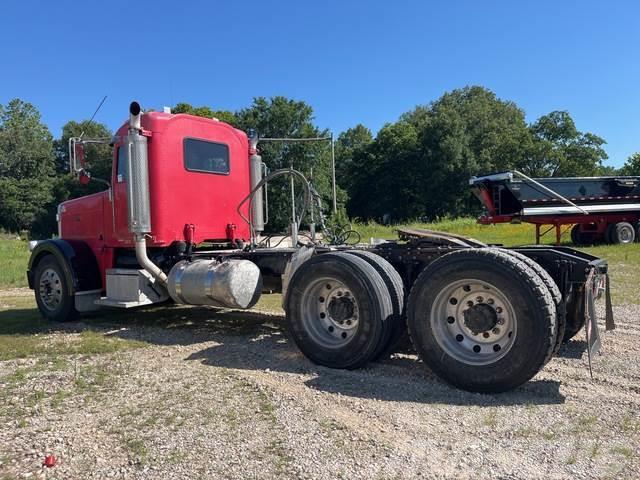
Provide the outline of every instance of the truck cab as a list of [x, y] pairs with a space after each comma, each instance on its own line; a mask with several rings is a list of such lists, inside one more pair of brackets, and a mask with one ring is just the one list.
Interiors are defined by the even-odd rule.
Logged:
[[[141, 125], [148, 142], [148, 165], [150, 212], [153, 227], [147, 239], [149, 249], [165, 249], [177, 242], [231, 244], [249, 239], [249, 225], [241, 218], [238, 206], [250, 189], [248, 139], [245, 133], [223, 122], [191, 115], [151, 112], [141, 115]], [[104, 287], [105, 271], [118, 262], [118, 255], [134, 247], [133, 233], [129, 232], [127, 198], [128, 193], [127, 140], [128, 123], [118, 129], [113, 140], [114, 152], [110, 188], [104, 191], [64, 202], [59, 207], [59, 238], [86, 242], [96, 256]]]

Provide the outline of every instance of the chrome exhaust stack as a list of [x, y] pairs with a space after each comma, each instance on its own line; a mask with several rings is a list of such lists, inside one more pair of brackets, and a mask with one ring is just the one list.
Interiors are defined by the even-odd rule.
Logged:
[[253, 194], [250, 203], [250, 221], [253, 232], [256, 237], [260, 235], [264, 230], [264, 226], [263, 187], [253, 191], [262, 179], [262, 157], [258, 154], [257, 147], [259, 139], [257, 132], [251, 129], [248, 133], [249, 138], [250, 184], [250, 190]]
[[128, 177], [127, 186], [128, 228], [130, 232], [134, 234], [136, 258], [141, 267], [147, 271], [160, 283], [166, 287], [167, 283], [167, 275], [148, 258], [145, 235], [151, 233], [150, 207], [147, 138], [142, 132], [141, 120], [142, 110], [139, 104], [135, 101], [130, 104], [130, 111], [129, 126], [127, 138], [127, 169]]

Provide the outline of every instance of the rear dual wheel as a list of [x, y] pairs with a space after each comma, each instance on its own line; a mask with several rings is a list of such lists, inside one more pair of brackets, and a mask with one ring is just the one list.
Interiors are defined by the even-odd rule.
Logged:
[[557, 354], [562, 344], [567, 324], [567, 315], [561, 314], [560, 309], [562, 300], [562, 295], [558, 286], [555, 281], [547, 271], [538, 263], [529, 257], [517, 251], [504, 249], [500, 249], [526, 265], [534, 271], [547, 288], [553, 300], [556, 307], [556, 337], [553, 350], [545, 362], [546, 364], [555, 355]]
[[289, 331], [300, 350], [315, 363], [332, 368], [354, 369], [362, 366], [382, 352], [388, 343], [398, 305], [394, 303], [385, 279], [369, 261], [358, 256], [343, 252], [321, 254], [305, 262], [294, 274], [290, 282], [286, 302], [286, 318]]
[[408, 300], [407, 313], [409, 332], [419, 356], [433, 371], [447, 381], [463, 389], [480, 392], [500, 392], [514, 388], [532, 378], [551, 356], [556, 345], [557, 333], [556, 304], [549, 290], [537, 273], [525, 263], [506, 252], [495, 249], [483, 248], [462, 250], [445, 255], [432, 263], [421, 273], [413, 286]]

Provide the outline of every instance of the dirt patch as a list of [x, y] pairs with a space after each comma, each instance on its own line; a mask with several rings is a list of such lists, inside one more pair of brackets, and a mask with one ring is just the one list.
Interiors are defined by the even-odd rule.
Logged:
[[33, 290], [26, 287], [19, 287], [15, 288], [4, 289], [0, 290], [0, 298], [7, 297], [29, 297], [34, 295]]
[[[63, 358], [35, 358], [0, 362], [0, 477], [59, 478], [367, 478], [635, 478], [640, 465], [640, 305], [615, 307], [618, 329], [603, 336], [603, 353], [594, 362], [594, 380], [589, 377], [583, 333], [570, 343], [533, 380], [514, 391], [498, 395], [469, 394], [443, 383], [412, 355], [397, 355], [357, 371], [339, 371], [315, 366], [301, 355], [282, 329], [282, 316], [249, 314], [245, 327], [238, 329], [238, 313], [198, 310], [198, 320], [185, 328], [119, 324], [101, 327], [103, 334], [148, 342], [150, 347], [100, 355], [70, 355]], [[55, 454], [60, 463], [48, 471], [40, 465], [46, 454]], [[77, 330], [86, 327], [80, 323], [69, 325]]]

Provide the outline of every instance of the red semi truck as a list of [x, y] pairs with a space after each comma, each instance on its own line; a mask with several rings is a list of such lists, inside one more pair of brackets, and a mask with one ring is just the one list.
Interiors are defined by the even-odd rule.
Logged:
[[[135, 101], [130, 105], [130, 118], [110, 141], [114, 147], [112, 174], [106, 191], [61, 203], [58, 210], [59, 238], [33, 242], [27, 275], [41, 314], [52, 321], [67, 321], [100, 307], [131, 308], [166, 302], [234, 308], [251, 308], [263, 293], [282, 293], [288, 331], [300, 350], [315, 363], [334, 368], [356, 368], [392, 351], [409, 336], [420, 358], [446, 381], [468, 390], [495, 393], [513, 388], [532, 378], [586, 322], [590, 353], [600, 346], [593, 302], [606, 290], [607, 266], [606, 261], [568, 248], [550, 247], [496, 248], [468, 238], [422, 230], [399, 229], [400, 239], [376, 245], [334, 245], [313, 238], [305, 244], [297, 242], [297, 232], [308, 211], [323, 222], [317, 194], [302, 173], [290, 168], [266, 174], [257, 147], [259, 138], [222, 122], [188, 115], [157, 112], [144, 113]], [[271, 179], [284, 176], [294, 176], [302, 189], [302, 207], [291, 218], [291, 248], [271, 248], [264, 240], [264, 187]], [[83, 182], [91, 179], [82, 160], [84, 146], [98, 140], [79, 138], [70, 140], [71, 169]], [[333, 237], [325, 227], [325, 239]], [[608, 314], [608, 328], [614, 325]]]

